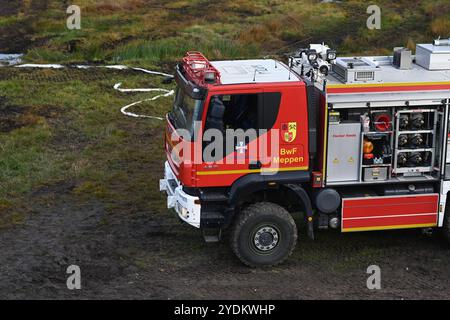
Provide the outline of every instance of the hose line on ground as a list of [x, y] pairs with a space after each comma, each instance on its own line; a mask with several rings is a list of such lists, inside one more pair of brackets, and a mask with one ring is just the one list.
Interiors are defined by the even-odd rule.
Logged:
[[[137, 118], [146, 118], [160, 120], [164, 120], [164, 118], [159, 116], [138, 114], [132, 112], [126, 111], [130, 108], [136, 105], [149, 101], [154, 101], [160, 98], [168, 97], [174, 95], [174, 90], [169, 90], [161, 88], [147, 88], [125, 89], [121, 88], [122, 83], [116, 83], [113, 88], [118, 91], [123, 93], [138, 92], [160, 92], [162, 93], [151, 98], [146, 99], [134, 102], [121, 108], [120, 110], [122, 114], [132, 117]], [[99, 66], [78, 65], [72, 66], [66, 66], [58, 64], [22, 64], [13, 66], [16, 68], [30, 68], [53, 69], [74, 68], [83, 69], [98, 68], [102, 68], [118, 70], [133, 70], [141, 72], [148, 74], [173, 78], [173, 75], [157, 71], [149, 70], [142, 68], [130, 67], [123, 65]]]

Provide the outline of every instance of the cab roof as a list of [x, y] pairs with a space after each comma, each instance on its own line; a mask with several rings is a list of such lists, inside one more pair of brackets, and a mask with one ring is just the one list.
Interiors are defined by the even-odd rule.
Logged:
[[302, 80], [284, 64], [276, 60], [270, 59], [258, 59], [256, 60], [238, 60], [216, 61], [211, 61], [210, 64], [220, 72], [220, 82], [222, 85], [237, 84], [262, 83], [274, 83], [297, 82]]

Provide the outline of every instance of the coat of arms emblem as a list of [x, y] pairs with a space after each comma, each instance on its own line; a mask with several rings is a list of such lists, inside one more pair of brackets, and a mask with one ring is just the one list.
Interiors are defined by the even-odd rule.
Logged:
[[294, 141], [296, 137], [297, 129], [297, 122], [291, 122], [287, 123], [283, 123], [281, 127], [281, 134], [284, 141], [289, 143]]

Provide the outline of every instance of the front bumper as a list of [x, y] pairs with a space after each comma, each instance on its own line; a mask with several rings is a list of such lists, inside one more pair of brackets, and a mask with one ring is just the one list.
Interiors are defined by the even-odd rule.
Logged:
[[167, 194], [167, 207], [176, 211], [180, 219], [197, 228], [200, 228], [201, 210], [201, 205], [199, 204], [199, 197], [191, 196], [184, 192], [181, 184], [174, 174], [168, 162], [166, 160], [165, 165], [164, 179], [160, 179], [160, 191], [165, 191]]

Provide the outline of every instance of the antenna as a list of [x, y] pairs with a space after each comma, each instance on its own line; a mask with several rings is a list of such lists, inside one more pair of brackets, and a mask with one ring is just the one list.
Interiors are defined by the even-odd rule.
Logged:
[[256, 81], [256, 77], [257, 69], [255, 68], [253, 82], [255, 82]]
[[293, 61], [293, 59], [291, 56], [289, 59], [289, 75], [288, 80], [291, 80], [291, 73]]

